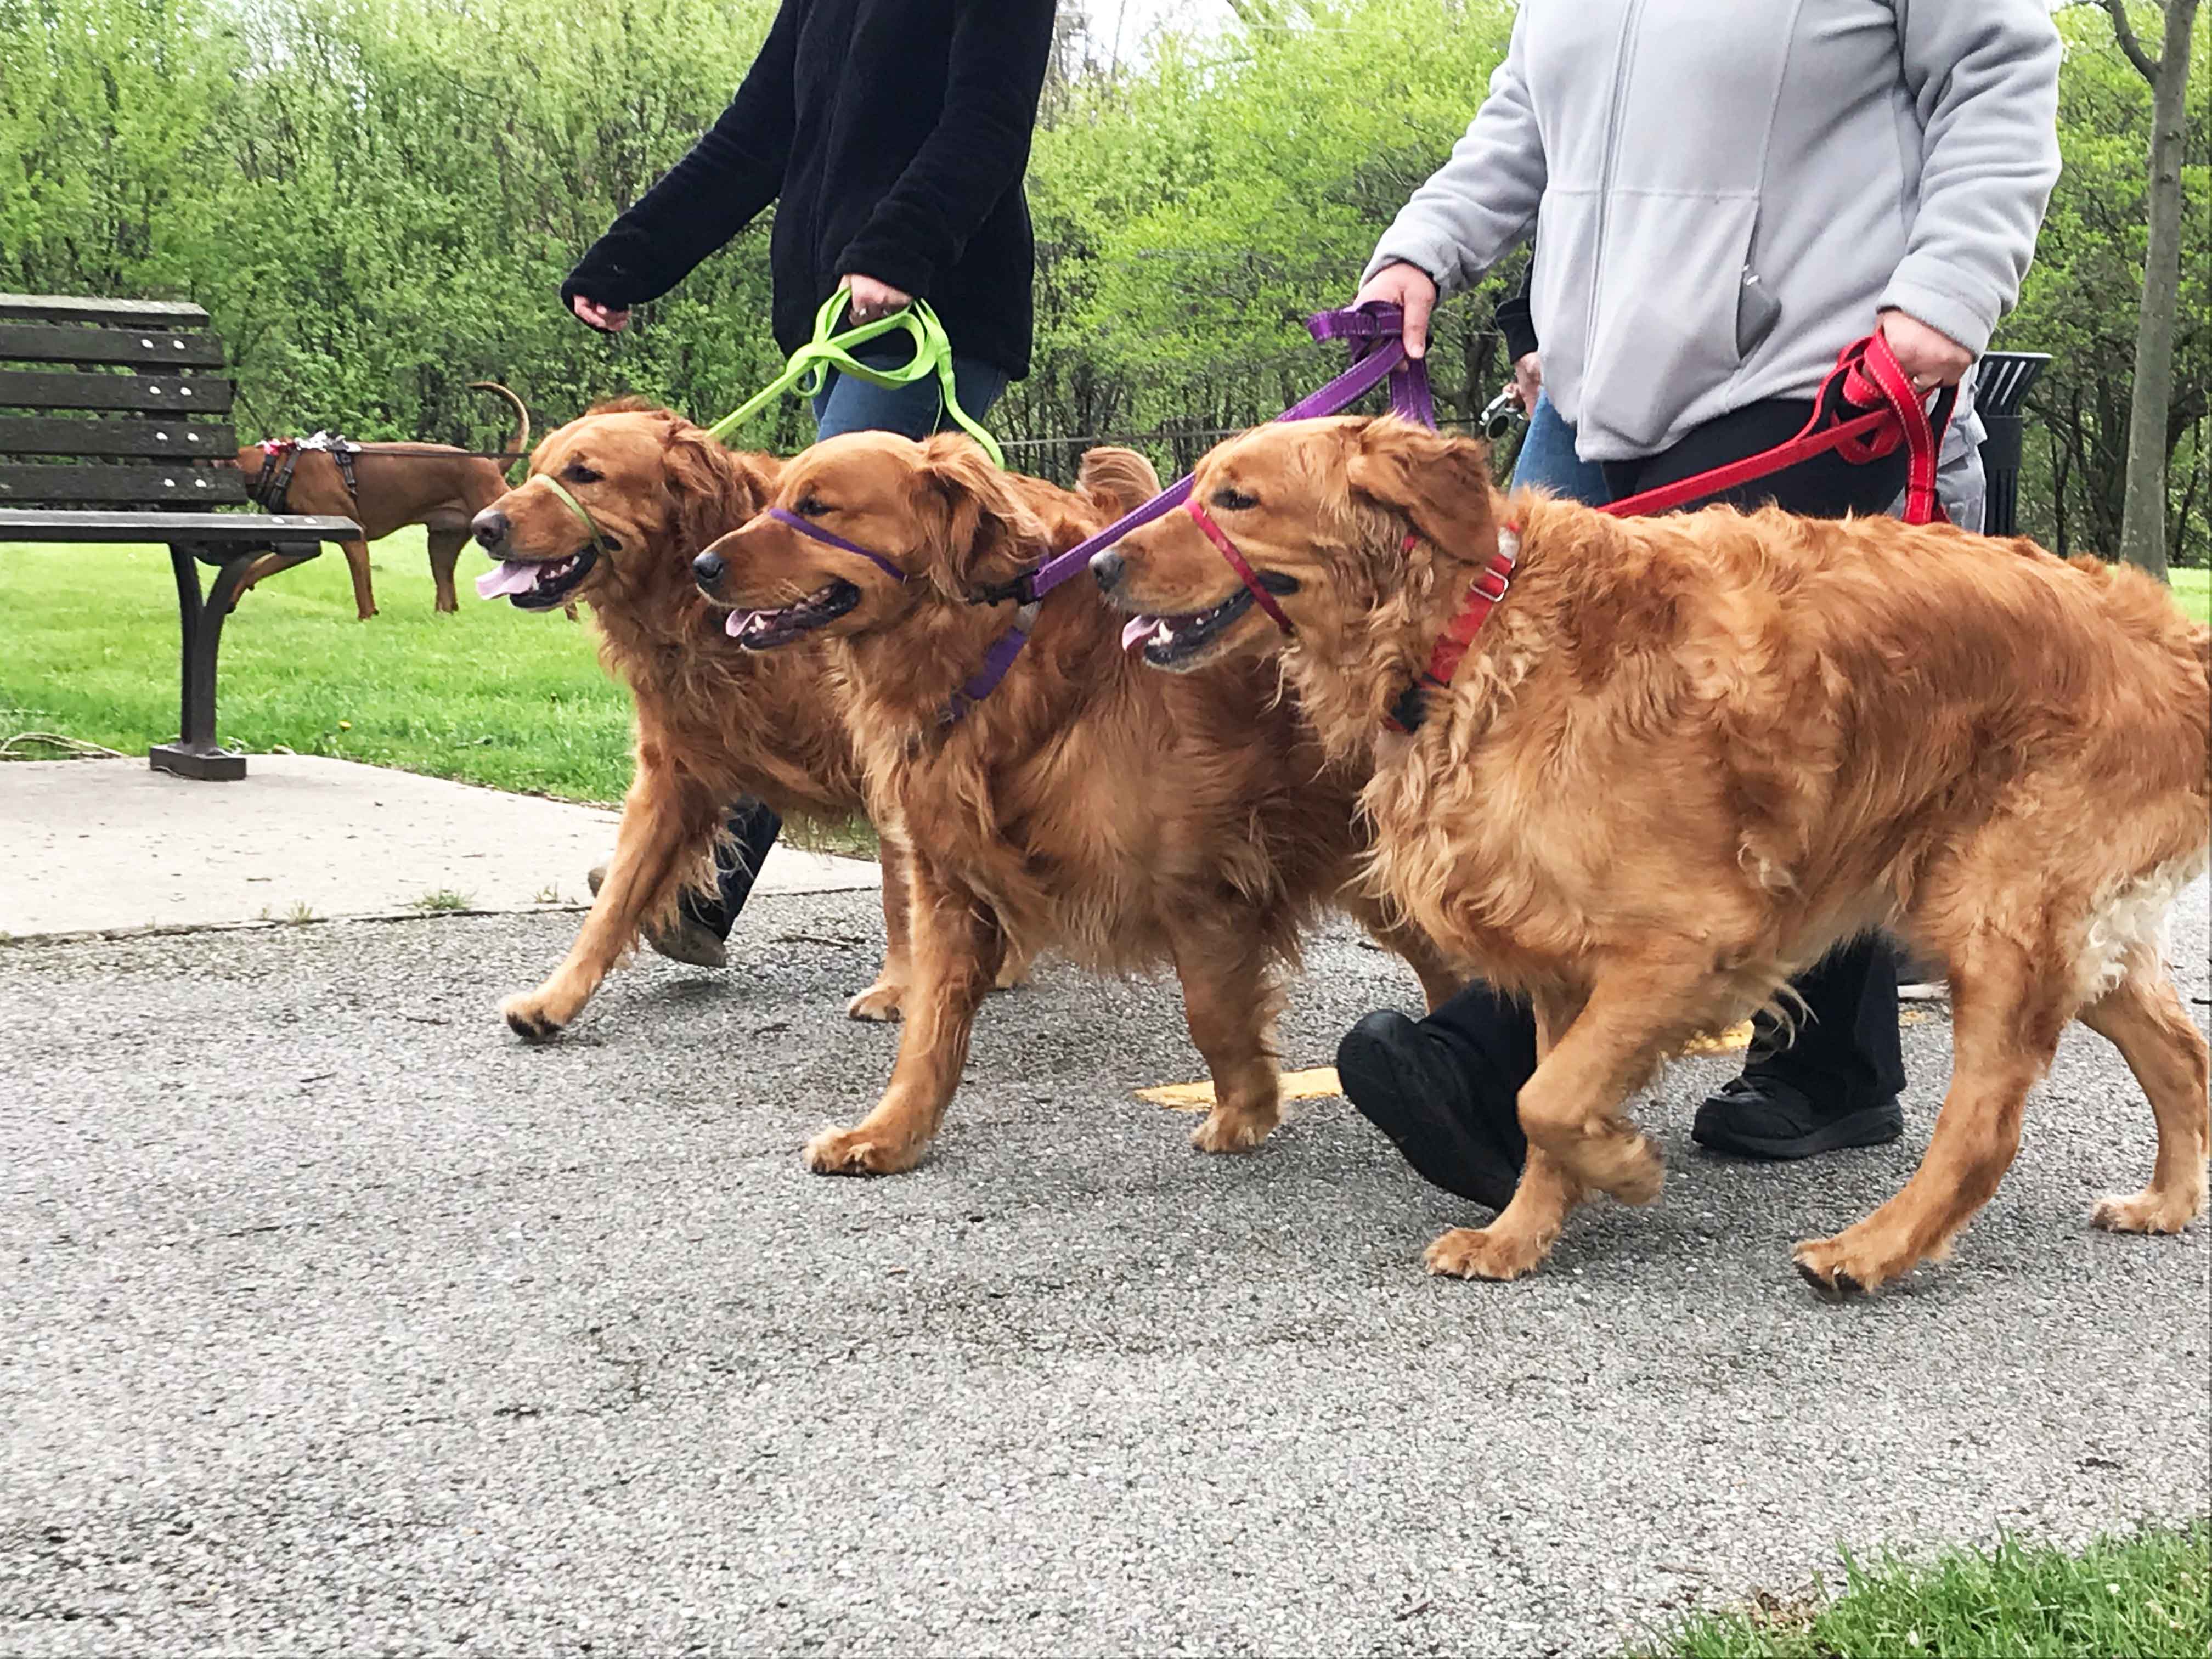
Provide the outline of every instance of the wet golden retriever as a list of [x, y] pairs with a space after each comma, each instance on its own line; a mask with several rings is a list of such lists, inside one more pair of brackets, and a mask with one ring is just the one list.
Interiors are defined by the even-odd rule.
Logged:
[[[692, 553], [750, 518], [764, 503], [782, 463], [772, 456], [729, 451], [678, 415], [629, 399], [599, 408], [546, 436], [531, 458], [532, 473], [556, 478], [591, 520], [589, 526], [550, 489], [528, 482], [493, 501], [474, 523], [477, 541], [507, 568], [533, 578], [511, 601], [525, 610], [549, 611], [580, 599], [596, 613], [605, 665], [631, 689], [636, 708], [635, 768], [605, 884], [568, 957], [537, 989], [507, 999], [501, 1012], [519, 1036], [543, 1042], [569, 1024], [647, 924], [670, 921], [684, 884], [711, 882], [710, 852], [733, 799], [751, 795], [800, 824], [841, 824], [865, 809], [859, 767], [822, 679], [823, 651], [816, 645], [766, 657], [732, 643], [691, 578]], [[854, 998], [848, 1010], [856, 1019], [896, 1019], [905, 975], [904, 864], [892, 837], [882, 838], [886, 957], [875, 982]], [[1115, 481], [1128, 493], [1105, 496], [1092, 511], [1112, 518], [1152, 493], [1146, 478]]]
[[[733, 611], [740, 641], [768, 654], [824, 641], [878, 823], [896, 823], [910, 854], [910, 966], [900, 1049], [886, 1093], [858, 1126], [824, 1129], [805, 1150], [809, 1166], [824, 1174], [892, 1174], [921, 1160], [956, 1089], [977, 1006], [1003, 950], [1054, 948], [1101, 972], [1176, 969], [1191, 1034], [1212, 1076], [1216, 1103], [1192, 1139], [1204, 1151], [1237, 1152], [1256, 1146], [1280, 1121], [1280, 1093], [1273, 1031], [1278, 971], [1321, 908], [1343, 901], [1414, 964], [1432, 1000], [1462, 983], [1431, 947], [1348, 890], [1363, 844], [1353, 823], [1360, 770], [1327, 760], [1270, 666], [1248, 662], [1179, 681], [1141, 672], [1121, 652], [1117, 622], [1085, 581], [1054, 591], [1038, 608], [1030, 641], [996, 689], [948, 724], [946, 708], [1016, 617], [1013, 601], [984, 602], [994, 587], [1109, 520], [1083, 498], [996, 471], [966, 438], [855, 434], [826, 441], [788, 462], [775, 483], [775, 505], [865, 552], [826, 544], [767, 514], [716, 543], [700, 561], [702, 585]], [[1127, 452], [1092, 452], [1084, 476], [1145, 465]]]
[[[1625, 521], [1563, 501], [1497, 494], [1480, 446], [1395, 422], [1342, 419], [1267, 427], [1222, 445], [1199, 465], [1194, 497], [1282, 609], [1289, 632], [1266, 619], [1195, 520], [1178, 514], [1135, 533], [1093, 569], [1119, 605], [1158, 618], [1131, 624], [1146, 662], [1187, 673], [1276, 650], [1332, 757], [1374, 759], [1363, 804], [1375, 827], [1374, 887], [1494, 982], [1533, 1000], [1542, 1060], [1518, 1100], [1531, 1154], [1515, 1199], [1490, 1228], [1448, 1232], [1429, 1249], [1434, 1271], [1498, 1279], [1530, 1272], [1586, 1191], [1649, 1203], [1661, 1189], [1660, 1158], [1624, 1115], [1625, 1100], [1684, 1039], [1749, 1014], [1838, 942], [1886, 927], [1948, 969], [1954, 1002], [1954, 1075], [1922, 1165], [1896, 1197], [1838, 1235], [1796, 1247], [1799, 1272], [1826, 1294], [1872, 1291], [1947, 1250], [2014, 1158], [2026, 1097], [2075, 1017], [2116, 1044], [2151, 1099], [2159, 1144], [2149, 1185], [2097, 1206], [2095, 1224], [2118, 1231], [2175, 1232], [2205, 1206], [2208, 1045], [2185, 1013], [2162, 957], [2161, 924], [2178, 889], [2205, 868], [2212, 814], [2212, 631], [2184, 620], [2163, 588], [2134, 571], [1887, 517], [1826, 522], [1727, 509]], [[1410, 736], [1385, 730], [1478, 574], [1501, 544], [1518, 550], [1510, 589], [1446, 686], [1425, 685]]]

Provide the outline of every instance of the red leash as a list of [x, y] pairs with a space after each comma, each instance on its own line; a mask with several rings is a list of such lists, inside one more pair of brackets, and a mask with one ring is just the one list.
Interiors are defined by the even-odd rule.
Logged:
[[1838, 450], [1853, 464], [1865, 464], [1892, 454], [1901, 444], [1909, 451], [1905, 523], [1948, 522], [1936, 498], [1936, 483], [1941, 440], [1956, 403], [1956, 386], [1942, 388], [1932, 416], [1885, 339], [1878, 331], [1845, 348], [1816, 396], [1814, 411], [1803, 428], [1787, 442], [1738, 461], [1609, 503], [1597, 509], [1618, 517], [1653, 515], [1779, 471], [1830, 450]]

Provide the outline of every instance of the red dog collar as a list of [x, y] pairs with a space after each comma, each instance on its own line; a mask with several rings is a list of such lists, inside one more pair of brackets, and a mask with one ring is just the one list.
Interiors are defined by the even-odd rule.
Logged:
[[[1509, 590], [1516, 561], [1514, 554], [1501, 545], [1475, 577], [1465, 600], [1435, 643], [1425, 670], [1393, 703], [1384, 720], [1388, 729], [1407, 736], [1419, 728], [1425, 714], [1424, 688], [1448, 689], [1480, 629]], [[1510, 524], [1504, 530], [1517, 540], [1519, 527]], [[1409, 548], [1415, 538], [1409, 535], [1405, 544]]]

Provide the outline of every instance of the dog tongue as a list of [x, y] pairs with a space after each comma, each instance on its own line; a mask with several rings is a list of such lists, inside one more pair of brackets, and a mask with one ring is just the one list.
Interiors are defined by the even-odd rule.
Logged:
[[520, 594], [536, 586], [539, 567], [534, 564], [514, 562], [503, 562], [476, 580], [476, 588], [480, 599], [489, 599], [506, 595]]
[[732, 638], [738, 638], [756, 616], [759, 614], [757, 611], [744, 610], [734, 610], [727, 613], [725, 624], [726, 634]]
[[1160, 618], [1150, 616], [1139, 616], [1132, 618], [1126, 623], [1121, 636], [1121, 645], [1125, 653], [1134, 653], [1149, 641], [1160, 625]]

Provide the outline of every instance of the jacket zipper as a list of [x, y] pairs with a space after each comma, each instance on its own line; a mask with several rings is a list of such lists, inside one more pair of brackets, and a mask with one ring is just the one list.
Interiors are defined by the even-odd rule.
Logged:
[[1626, 97], [1627, 75], [1644, 0], [1630, 0], [1625, 12], [1612, 82], [1605, 145], [1604, 164], [1601, 179], [1596, 236], [1592, 261], [1592, 278], [1587, 302], [1584, 331], [1585, 350], [1595, 349], [1595, 331], [1599, 297], [1603, 287], [1611, 191], [1614, 176], [1622, 105]]

